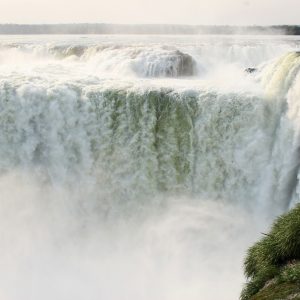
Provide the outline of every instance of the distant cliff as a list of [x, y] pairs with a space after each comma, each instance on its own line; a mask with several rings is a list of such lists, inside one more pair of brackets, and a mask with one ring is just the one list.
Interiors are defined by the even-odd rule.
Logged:
[[203, 26], [181, 25], [145, 24], [146, 25], [106, 24], [101, 23], [93, 24], [87, 23], [85, 24], [38, 24], [34, 25], [24, 24], [0, 24], [0, 34], [246, 34], [257, 34], [276, 35], [280, 34], [291, 35], [300, 35], [300, 26], [281, 25], [279, 26], [230, 26]]

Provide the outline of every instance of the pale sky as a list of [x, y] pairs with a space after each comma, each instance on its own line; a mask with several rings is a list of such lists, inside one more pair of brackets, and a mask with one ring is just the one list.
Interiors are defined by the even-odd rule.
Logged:
[[157, 23], [190, 24], [209, 25], [213, 24], [246, 25], [295, 24], [300, 24], [300, 0], [0, 0], [0, 23], [114, 23]]

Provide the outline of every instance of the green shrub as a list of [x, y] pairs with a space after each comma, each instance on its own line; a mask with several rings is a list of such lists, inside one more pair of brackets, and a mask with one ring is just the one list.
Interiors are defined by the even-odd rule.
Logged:
[[278, 275], [279, 271], [277, 267], [273, 266], [269, 266], [260, 270], [256, 275], [256, 276], [251, 279], [245, 286], [241, 294], [240, 300], [247, 300], [251, 298], [251, 296], [255, 295], [261, 289], [265, 286], [266, 282]]
[[279, 266], [293, 259], [300, 259], [300, 205], [297, 205], [293, 210], [277, 219], [271, 229], [270, 233], [258, 242], [248, 250], [244, 265], [245, 269], [245, 275], [249, 278], [253, 277], [263, 268], [271, 266]]
[[275, 244], [274, 240], [270, 236], [266, 236], [249, 249], [245, 260], [244, 265], [245, 274], [247, 278], [253, 278], [262, 270], [267, 269], [276, 265], [273, 259], [272, 255], [270, 255], [274, 249]]
[[291, 264], [290, 262], [300, 259], [300, 203], [294, 209], [278, 218], [274, 223], [269, 234], [268, 234], [248, 250], [244, 264], [245, 274], [249, 281], [245, 286], [242, 292], [241, 297], [242, 300], [246, 300], [251, 298], [255, 294], [271, 279], [277, 276], [278, 281], [283, 282], [300, 282], [300, 263], [296, 264]]
[[273, 226], [271, 234], [276, 242], [276, 251], [275, 251], [277, 263], [285, 263], [291, 260], [296, 259], [300, 259], [300, 204], [298, 206], [285, 215], [279, 217]]

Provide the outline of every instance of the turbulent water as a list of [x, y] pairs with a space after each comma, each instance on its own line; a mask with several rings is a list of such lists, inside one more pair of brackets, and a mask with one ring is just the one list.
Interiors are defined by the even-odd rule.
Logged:
[[7, 300], [120, 300], [228, 300], [237, 299], [243, 283], [242, 261], [247, 248], [279, 213], [284, 212], [300, 200], [300, 40], [293, 37], [189, 36], [1, 36], [0, 42], [0, 299]]

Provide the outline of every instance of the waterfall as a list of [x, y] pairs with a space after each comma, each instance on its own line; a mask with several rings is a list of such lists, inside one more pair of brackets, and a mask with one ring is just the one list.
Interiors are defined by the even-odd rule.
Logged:
[[[300, 105], [300, 58], [296, 42], [264, 45], [260, 43], [232, 41], [218, 45], [209, 42], [184, 44], [176, 40], [166, 46], [159, 42], [139, 44], [90, 41], [63, 44], [56, 42], [24, 43], [8, 41], [2, 42], [0, 50], [0, 244], [2, 251], [0, 278], [0, 299], [12, 300], [83, 299], [94, 300], [141, 299], [150, 300], [179, 299], [228, 300], [237, 297], [240, 290], [242, 253], [274, 216], [286, 210], [300, 200], [299, 170], [300, 162]], [[257, 70], [250, 74], [243, 71], [247, 66]]]

